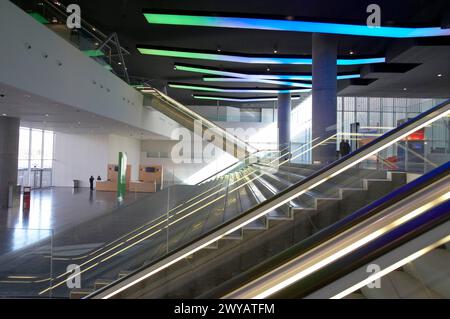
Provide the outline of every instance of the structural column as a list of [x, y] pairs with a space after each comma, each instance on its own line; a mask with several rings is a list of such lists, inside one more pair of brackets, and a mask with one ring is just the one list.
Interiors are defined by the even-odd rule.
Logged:
[[291, 138], [290, 133], [291, 129], [290, 125], [291, 121], [291, 97], [290, 93], [280, 93], [278, 96], [278, 105], [277, 109], [278, 121], [278, 142], [279, 150], [285, 154], [290, 151], [290, 146]]
[[[312, 57], [313, 61], [312, 68], [312, 138], [326, 138], [336, 134], [337, 114], [337, 68], [336, 64], [337, 56], [337, 41], [334, 36], [316, 33], [312, 34]], [[313, 163], [325, 164], [336, 160], [336, 140], [331, 143], [314, 148], [312, 154]]]
[[18, 158], [19, 136], [20, 125], [20, 121], [18, 118], [4, 117], [0, 117], [0, 207], [7, 207], [8, 203], [8, 193], [10, 184], [17, 185]]

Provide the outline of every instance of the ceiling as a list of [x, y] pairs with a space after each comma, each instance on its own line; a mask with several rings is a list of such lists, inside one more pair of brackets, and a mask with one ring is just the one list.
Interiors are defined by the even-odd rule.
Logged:
[[[130, 76], [146, 78], [155, 87], [164, 90], [167, 82], [182, 82], [205, 85], [200, 74], [173, 70], [174, 63], [185, 63], [241, 72], [263, 73], [296, 72], [311, 72], [311, 65], [272, 65], [269, 72], [266, 65], [258, 65], [142, 55], [135, 49], [138, 44], [179, 48], [217, 51], [219, 47], [222, 52], [250, 54], [272, 54], [275, 46], [279, 55], [311, 55], [311, 33], [306, 33], [182, 26], [160, 25], [148, 24], [142, 13], [143, 9], [154, 10], [197, 11], [214, 14], [225, 13], [237, 16], [252, 15], [276, 16], [282, 18], [327, 22], [365, 24], [367, 16], [366, 7], [374, 1], [296, 0], [262, 0], [254, 1], [232, 0], [223, 1], [213, 0], [184, 1], [174, 0], [95, 0], [61, 0], [63, 4], [76, 3], [80, 5], [83, 19], [94, 25], [105, 33], [117, 32], [121, 43], [131, 54], [125, 57]], [[441, 79], [436, 79], [436, 71], [450, 70], [448, 64], [450, 53], [448, 39], [439, 39], [434, 43], [443, 54], [433, 55], [434, 49], [421, 51], [420, 56], [410, 49], [417, 46], [416, 42], [383, 38], [374, 38], [351, 36], [338, 36], [338, 55], [350, 57], [350, 50], [357, 56], [388, 56], [388, 62], [403, 63], [426, 63], [419, 68], [391, 76], [391, 72], [378, 72], [378, 77], [374, 77], [374, 72], [368, 72], [366, 66], [338, 66], [338, 72], [360, 72], [370, 81], [355, 81], [345, 80], [339, 81], [340, 95], [361, 95], [382, 96], [387, 94], [404, 95], [413, 92], [417, 95], [437, 94], [439, 97], [450, 96], [448, 83], [449, 71]], [[450, 0], [427, 0], [389, 1], [382, 0], [375, 2], [381, 6], [382, 26], [440, 26], [444, 21], [448, 21], [450, 14]], [[194, 100], [191, 95], [194, 91], [167, 88], [168, 94], [183, 103], [190, 105], [215, 105], [215, 102]], [[239, 87], [277, 87], [269, 84], [239, 83]], [[227, 87], [237, 87], [236, 83], [221, 83], [217, 82], [212, 85]], [[233, 96], [249, 96], [249, 94], [234, 94], [227, 94]], [[231, 102], [220, 102], [220, 105], [229, 105]], [[417, 81], [417, 75], [421, 75], [422, 81]]]
[[58, 103], [36, 95], [8, 86], [0, 84], [0, 116], [16, 117], [21, 119], [21, 126], [54, 131], [72, 134], [113, 134], [131, 137], [139, 139], [166, 139], [165, 137], [143, 130], [128, 125], [111, 119], [106, 118], [90, 112], [83, 111], [67, 105]]

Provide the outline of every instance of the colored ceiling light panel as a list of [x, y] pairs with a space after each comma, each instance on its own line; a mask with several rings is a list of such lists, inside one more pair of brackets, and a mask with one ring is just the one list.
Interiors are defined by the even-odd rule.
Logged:
[[215, 87], [196, 85], [191, 84], [175, 83], [169, 83], [168, 86], [172, 88], [192, 90], [213, 92], [228, 93], [270, 93], [274, 94], [281, 93], [299, 93], [310, 92], [310, 89], [286, 89], [252, 88], [231, 88]]
[[[262, 97], [240, 98], [229, 97], [219, 96], [215, 96], [199, 95], [195, 95], [194, 93], [193, 97], [196, 99], [209, 100], [223, 101], [238, 102], [246, 103], [244, 102], [264, 102], [277, 101], [279, 97]], [[292, 95], [291, 100], [296, 100], [300, 99], [300, 96], [293, 96]]]
[[45, 24], [49, 24], [49, 21], [44, 17], [40, 14], [36, 12], [30, 12], [29, 14], [37, 21], [40, 23]]
[[[150, 55], [170, 57], [193, 59], [207, 60], [228, 62], [252, 64], [265, 64], [302, 65], [312, 65], [312, 58], [287, 56], [285, 57], [276, 55], [274, 56], [267, 56], [224, 54], [213, 53], [213, 51], [202, 51], [184, 50], [169, 48], [151, 48], [142, 46], [138, 46], [137, 49], [141, 54]], [[337, 65], [357, 65], [362, 64], [385, 63], [385, 57], [374, 57], [372, 58], [337, 58]]]
[[315, 22], [274, 19], [252, 18], [230, 17], [222, 16], [188, 15], [144, 12], [144, 16], [150, 24], [182, 25], [187, 26], [195, 26], [264, 30], [280, 31], [309, 32], [361, 36], [396, 38], [432, 37], [441, 36], [446, 36], [450, 35], [450, 29], [445, 29], [438, 27], [409, 28], [405, 27], [375, 27], [364, 25], [359, 25]]
[[[227, 77], [241, 78], [250, 79], [285, 80], [289, 80], [312, 81], [312, 74], [252, 74], [247, 74], [236, 72], [219, 70], [198, 66], [179, 64], [175, 64], [175, 69], [181, 71], [213, 75], [217, 75]], [[357, 78], [360, 78], [360, 74], [356, 73], [351, 74], [338, 74], [337, 77], [338, 80]]]
[[104, 54], [101, 50], [97, 50], [93, 49], [95, 50], [85, 50], [83, 51], [87, 56], [92, 57], [104, 56]]
[[284, 86], [300, 87], [307, 88], [312, 88], [312, 84], [311, 83], [307, 83], [293, 82], [287, 81], [271, 80], [267, 79], [247, 78], [238, 78], [218, 77], [220, 78], [214, 77], [204, 77], [203, 80], [209, 82], [229, 82], [252, 83], [262, 83], [279, 85]]

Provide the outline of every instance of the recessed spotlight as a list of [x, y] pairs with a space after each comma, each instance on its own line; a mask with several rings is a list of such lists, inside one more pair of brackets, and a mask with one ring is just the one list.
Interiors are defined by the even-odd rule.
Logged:
[[407, 88], [403, 88], [403, 91], [407, 91]]
[[118, 61], [118, 65], [121, 65], [123, 63], [119, 62]]
[[91, 29], [94, 31], [96, 31], [96, 28], [94, 27]]
[[271, 68], [270, 70], [270, 67], [267, 67], [266, 70], [268, 72], [270, 72]]
[[353, 49], [352, 51], [351, 49], [349, 52], [350, 55], [353, 55], [354, 53]]
[[45, 117], [49, 117], [49, 114], [45, 114]]
[[274, 54], [277, 54], [278, 52], [277, 46], [274, 46], [273, 51]]
[[221, 47], [219, 46], [217, 46], [217, 52], [221, 52]]
[[7, 116], [7, 114], [3, 113], [2, 116]]
[[438, 77], [442, 77], [444, 75], [442, 74], [437, 74]]
[[82, 123], [80, 122], [76, 123], [79, 125]]

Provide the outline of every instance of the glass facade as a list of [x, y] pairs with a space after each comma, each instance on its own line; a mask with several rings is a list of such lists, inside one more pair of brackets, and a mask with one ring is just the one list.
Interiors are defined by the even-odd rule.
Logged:
[[[337, 97], [337, 140], [336, 147], [337, 151], [342, 138], [350, 141], [353, 150], [394, 128], [406, 121], [435, 106], [444, 101], [444, 99], [404, 98], [360, 97]], [[381, 161], [396, 161], [406, 153], [419, 155], [427, 161], [432, 162], [434, 158], [450, 153], [450, 137], [446, 121], [437, 121], [433, 127], [424, 128], [423, 137], [418, 141], [410, 141], [402, 147], [387, 147], [379, 156]], [[311, 116], [312, 100], [310, 96], [303, 99], [292, 111], [292, 142], [300, 144], [311, 142]], [[307, 163], [310, 154], [299, 160], [300, 162]], [[416, 146], [417, 150], [413, 151], [408, 148]]]
[[52, 174], [53, 158], [54, 151], [53, 147], [54, 133], [50, 131], [36, 129], [32, 129], [27, 127], [21, 127], [20, 130], [18, 163], [18, 184], [35, 188], [52, 187]]

